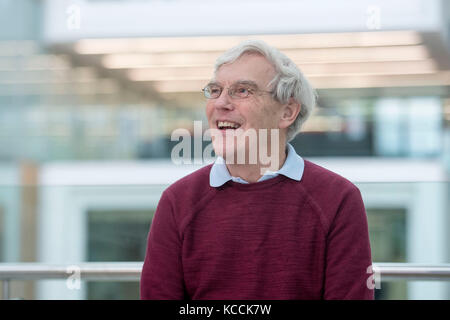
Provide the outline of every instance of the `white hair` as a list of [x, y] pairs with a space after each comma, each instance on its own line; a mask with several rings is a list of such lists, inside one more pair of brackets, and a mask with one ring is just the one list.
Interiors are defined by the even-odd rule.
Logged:
[[214, 72], [215, 75], [219, 68], [224, 64], [233, 62], [243, 55], [249, 53], [257, 53], [265, 57], [273, 66], [277, 74], [270, 83], [273, 87], [273, 98], [281, 103], [286, 104], [292, 96], [296, 102], [301, 103], [301, 108], [299, 114], [293, 123], [288, 127], [287, 134], [287, 141], [291, 141], [300, 130], [302, 125], [310, 115], [316, 103], [316, 92], [293, 61], [277, 49], [260, 40], [247, 40], [223, 53], [216, 61]]

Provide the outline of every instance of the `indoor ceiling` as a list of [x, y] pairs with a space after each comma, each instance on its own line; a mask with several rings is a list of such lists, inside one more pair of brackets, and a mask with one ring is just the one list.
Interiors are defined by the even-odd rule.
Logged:
[[216, 58], [226, 50], [246, 39], [260, 39], [280, 49], [298, 65], [316, 89], [327, 91], [351, 90], [353, 96], [358, 93], [370, 94], [371, 90], [398, 88], [404, 94], [412, 95], [425, 88], [440, 88], [439, 94], [447, 95], [450, 84], [450, 60], [449, 49], [438, 34], [413, 31], [374, 31], [368, 32], [239, 36], [182, 37], [85, 39], [72, 43], [54, 45], [43, 50], [36, 43], [29, 41], [0, 42], [0, 94], [70, 94], [81, 95], [114, 94], [132, 91], [157, 100], [169, 96], [190, 96], [201, 97], [201, 90], [211, 77]]
[[186, 37], [180, 38], [132, 38], [110, 39], [83, 39], [71, 45], [70, 51], [86, 60], [94, 60], [103, 68], [123, 75], [128, 81], [145, 84], [161, 93], [198, 92], [211, 78], [215, 60], [222, 52], [246, 39], [260, 39], [280, 49], [296, 63], [317, 89], [391, 87], [450, 86], [450, 60], [447, 49], [437, 34], [429, 34], [412, 31], [384, 31], [375, 32], [273, 35], [243, 36]]

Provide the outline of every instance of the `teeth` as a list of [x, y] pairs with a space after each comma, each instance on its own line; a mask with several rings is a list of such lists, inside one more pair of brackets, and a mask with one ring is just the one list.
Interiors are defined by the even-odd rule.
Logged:
[[236, 129], [237, 128], [241, 126], [239, 124], [225, 121], [218, 121], [218, 127], [220, 128], [224, 127], [228, 127]]

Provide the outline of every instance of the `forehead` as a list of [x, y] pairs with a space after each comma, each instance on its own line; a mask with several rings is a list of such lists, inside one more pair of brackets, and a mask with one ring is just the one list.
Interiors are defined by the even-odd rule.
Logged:
[[229, 84], [244, 81], [250, 81], [255, 82], [259, 86], [264, 87], [268, 85], [270, 81], [274, 78], [276, 73], [274, 68], [266, 58], [259, 54], [255, 54], [244, 54], [232, 63], [222, 65], [216, 72], [214, 81], [221, 84]]

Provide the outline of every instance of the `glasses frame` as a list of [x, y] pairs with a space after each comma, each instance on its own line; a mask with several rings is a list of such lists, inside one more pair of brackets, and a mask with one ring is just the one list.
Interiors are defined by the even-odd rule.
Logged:
[[[225, 88], [215, 84], [207, 84], [202, 90], [205, 97], [205, 98], [210, 99], [218, 99], [222, 94]], [[236, 86], [242, 85], [246, 85], [246, 83], [236, 83], [238, 84], [234, 84], [227, 89], [227, 94], [233, 99], [245, 99], [249, 97], [251, 95], [258, 93], [267, 93], [271, 94], [275, 93], [273, 91], [269, 91], [261, 90], [257, 88], [247, 88], [248, 92], [246, 96], [242, 97], [236, 96], [233, 90]], [[220, 92], [217, 97], [208, 97], [206, 92], [207, 88], [208, 87], [213, 85], [219, 88], [220, 88]]]

